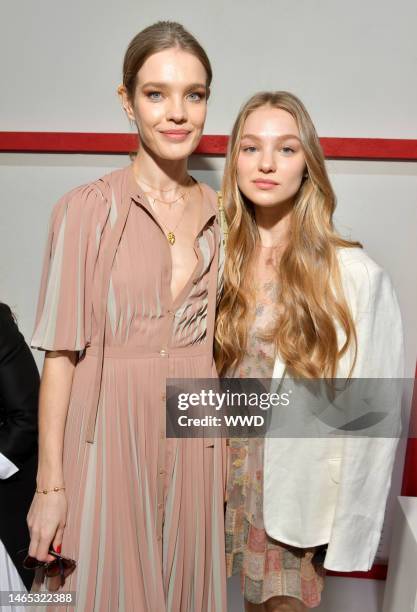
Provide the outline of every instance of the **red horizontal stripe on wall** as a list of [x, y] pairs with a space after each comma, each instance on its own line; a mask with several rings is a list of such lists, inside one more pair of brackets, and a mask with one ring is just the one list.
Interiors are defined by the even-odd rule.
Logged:
[[[38, 152], [61, 153], [104, 153], [115, 154], [128, 153], [136, 150], [138, 146], [137, 134], [109, 133], [57, 132], [0, 132], [0, 152]], [[320, 139], [326, 157], [336, 159], [346, 159], [417, 160], [417, 140], [395, 139], [349, 138], [331, 138], [325, 137]], [[203, 136], [195, 154], [222, 156], [226, 154], [228, 138], [226, 135], [209, 135]]]
[[401, 495], [406, 496], [417, 497], [417, 438], [414, 437], [417, 430], [417, 363], [416, 368], [410, 417], [409, 432], [410, 437], [408, 438], [404, 465], [402, 485]]
[[209, 155], [225, 156], [227, 151], [228, 137], [227, 135], [206, 135], [208, 136], [203, 136], [195, 152], [196, 154]]
[[385, 564], [376, 564], [367, 572], [348, 572], [350, 573], [331, 571], [327, 570], [326, 575], [332, 576], [345, 577], [358, 578], [380, 580], [386, 580], [388, 566]]
[[326, 158], [342, 159], [397, 160], [410, 161], [417, 160], [417, 140], [395, 139], [352, 138], [325, 138], [319, 138]]
[[[405, 459], [401, 495], [406, 496], [417, 497], [417, 438], [408, 438], [407, 447]], [[417, 411], [414, 411], [414, 419], [417, 415]]]
[[88, 133], [56, 132], [0, 132], [0, 151], [36, 152], [71, 153], [126, 153], [133, 151], [137, 148], [137, 135], [133, 134], [109, 133]]

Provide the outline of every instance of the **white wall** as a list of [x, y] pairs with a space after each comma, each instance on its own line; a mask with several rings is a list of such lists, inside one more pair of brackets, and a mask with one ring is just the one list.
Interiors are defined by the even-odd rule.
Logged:
[[215, 75], [207, 133], [224, 133], [229, 131], [232, 119], [244, 98], [261, 88], [287, 89], [299, 95], [306, 103], [322, 136], [344, 136], [417, 138], [417, 82], [415, 78], [417, 6], [416, 0], [349, 0], [257, 0], [214, 0], [202, 2], [187, 0], [141, 2], [130, 0], [74, 0], [68, 2], [61, 0], [3, 0], [0, 24], [0, 54], [2, 81], [2, 130], [98, 131], [107, 132], [127, 131], [128, 124], [119, 110], [116, 88], [120, 81], [123, 54], [130, 39], [142, 28], [159, 19], [179, 20], [199, 38], [211, 58]]
[[[348, 2], [333, 0], [249, 0], [203, 3], [188, 0], [144, 2], [96, 0], [80, 1], [44, 0], [37, 2], [26, 0], [3, 1], [0, 23], [0, 55], [2, 82], [0, 130], [128, 132], [130, 128], [119, 106], [115, 88], [120, 82], [123, 53], [133, 34], [161, 17], [180, 21], [201, 39], [213, 63], [214, 77], [206, 134], [228, 133], [240, 103], [257, 89], [288, 89], [301, 97], [309, 109], [321, 136], [344, 136], [417, 138], [417, 82], [415, 78], [417, 6], [416, 0]], [[130, 162], [127, 156], [1, 154], [0, 159], [0, 297], [15, 309], [21, 329], [29, 340], [32, 329], [48, 217], [53, 204], [66, 190]], [[389, 271], [398, 293], [405, 326], [408, 377], [414, 375], [417, 341], [417, 287], [415, 269], [417, 258], [417, 163], [330, 161], [328, 166], [339, 201], [335, 220], [342, 233], [360, 240], [371, 255]], [[328, 577], [321, 612], [378, 612], [384, 587], [382, 582]], [[192, 174], [218, 188], [223, 160], [197, 157], [191, 161]], [[241, 609], [237, 580], [230, 582], [230, 611]], [[399, 494], [403, 453], [399, 454], [392, 494]]]

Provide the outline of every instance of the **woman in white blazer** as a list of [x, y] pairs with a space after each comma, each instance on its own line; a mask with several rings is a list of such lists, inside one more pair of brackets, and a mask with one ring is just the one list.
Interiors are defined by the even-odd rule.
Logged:
[[[344, 239], [335, 231], [332, 220], [336, 200], [326, 172], [324, 159], [316, 131], [303, 104], [288, 92], [262, 92], [252, 97], [239, 112], [230, 139], [223, 185], [223, 197], [228, 229], [223, 291], [218, 313], [216, 336], [217, 362], [220, 375], [244, 378], [273, 378], [270, 391], [297, 379], [400, 379], [403, 375], [403, 344], [401, 320], [397, 299], [388, 275], [364, 252], [360, 243]], [[319, 606], [325, 570], [364, 571], [371, 569], [380, 537], [398, 437], [352, 436], [240, 438], [230, 440], [226, 519], [227, 574], [240, 573], [246, 610], [302, 610]], [[394, 392], [390, 431], [394, 434], [400, 399]]]

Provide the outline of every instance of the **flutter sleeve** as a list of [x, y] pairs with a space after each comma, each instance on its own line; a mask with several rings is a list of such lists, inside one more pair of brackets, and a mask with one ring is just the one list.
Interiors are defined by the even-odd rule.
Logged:
[[94, 182], [76, 188], [66, 194], [55, 204], [50, 219], [49, 230], [44, 258], [34, 331], [31, 341], [31, 347], [46, 350], [63, 350], [82, 351], [91, 339], [91, 327], [93, 280], [101, 238], [108, 215], [107, 201], [102, 192]]

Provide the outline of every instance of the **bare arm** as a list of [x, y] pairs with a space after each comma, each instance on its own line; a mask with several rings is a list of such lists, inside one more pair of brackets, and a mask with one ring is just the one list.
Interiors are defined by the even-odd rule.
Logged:
[[37, 482], [37, 489], [48, 489], [55, 486], [63, 486], [62, 461], [63, 444], [65, 424], [77, 353], [70, 351], [54, 352], [47, 352], [45, 359], [41, 380], [39, 403], [39, 456]]
[[[51, 351], [46, 354], [41, 380], [39, 403], [39, 455], [37, 479], [37, 489], [41, 490], [64, 486], [62, 459], [65, 425], [74, 371], [78, 353], [73, 351]], [[61, 544], [63, 531], [65, 526], [67, 506], [65, 491], [35, 494], [28, 516], [28, 523], [31, 539], [29, 554], [42, 561], [49, 561], [54, 558], [47, 553], [51, 543], [55, 549]]]

